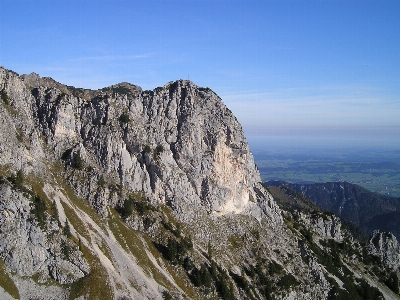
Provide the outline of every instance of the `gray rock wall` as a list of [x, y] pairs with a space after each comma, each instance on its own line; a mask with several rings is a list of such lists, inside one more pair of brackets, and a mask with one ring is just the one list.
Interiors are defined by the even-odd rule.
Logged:
[[369, 241], [368, 246], [369, 253], [377, 256], [381, 257], [384, 264], [395, 270], [400, 271], [400, 247], [398, 242], [396, 238], [392, 233], [388, 232], [384, 232], [376, 230], [373, 233]]
[[[32, 136], [30, 146], [37, 146], [37, 152], [33, 156], [33, 160], [42, 161], [46, 158], [56, 161], [68, 150], [67, 164], [72, 165], [74, 157], [79, 154], [86, 167], [90, 166], [92, 173], [85, 184], [77, 184], [78, 179], [71, 176], [70, 180], [79, 196], [87, 199], [101, 214], [106, 215], [106, 205], [117, 206], [118, 199], [111, 194], [110, 186], [120, 184], [132, 191], [143, 191], [152, 201], [166, 203], [178, 211], [188, 210], [192, 205], [204, 208], [210, 213], [221, 215], [229, 213], [251, 213], [259, 219], [264, 212], [274, 221], [281, 222], [279, 210], [270, 196], [257, 186], [261, 179], [239, 123], [217, 95], [208, 89], [203, 89], [186, 80], [171, 82], [153, 91], [142, 91], [139, 87], [124, 83], [97, 91], [84, 91], [80, 93], [91, 99], [76, 97], [77, 92], [48, 78], [40, 78], [36, 73], [20, 77], [1, 68], [0, 87], [8, 94], [14, 107], [26, 116], [26, 135]], [[5, 161], [17, 165], [27, 165], [28, 161], [11, 156], [13, 143], [4, 151], [10, 153]], [[97, 192], [97, 183], [101, 176], [106, 177], [108, 184], [102, 192]], [[40, 135], [52, 152], [45, 155], [39, 140]], [[13, 121], [3, 125], [12, 128]]]
[[[7, 183], [2, 183], [0, 187], [0, 257], [11, 270], [21, 277], [28, 276], [38, 275], [39, 281], [43, 282], [51, 278], [62, 284], [71, 283], [88, 274], [90, 270], [88, 264], [75, 244], [64, 236], [56, 221], [49, 216], [43, 229], [39, 226], [32, 213], [32, 201], [19, 191], [13, 188]], [[68, 245], [68, 258], [66, 258], [62, 248]]]
[[342, 229], [342, 225], [340, 220], [337, 216], [330, 214], [329, 215], [325, 214], [306, 214], [300, 213], [301, 218], [304, 223], [307, 227], [313, 230], [318, 236], [329, 239], [332, 239], [340, 243], [343, 239]]

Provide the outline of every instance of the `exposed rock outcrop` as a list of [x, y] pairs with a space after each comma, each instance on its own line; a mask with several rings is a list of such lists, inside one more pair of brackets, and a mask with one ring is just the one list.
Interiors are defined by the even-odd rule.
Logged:
[[340, 243], [343, 239], [341, 228], [342, 225], [340, 219], [336, 216], [332, 214], [315, 213], [313, 214], [300, 214], [302, 221], [306, 226], [314, 231], [319, 236], [325, 238], [332, 239]]
[[21, 277], [39, 275], [39, 281], [45, 281], [51, 278], [62, 284], [66, 284], [71, 283], [87, 275], [90, 271], [89, 265], [76, 245], [64, 236], [56, 220], [49, 217], [46, 223], [42, 227], [34, 220], [32, 210], [32, 201], [28, 199], [26, 195], [14, 189], [8, 183], [2, 183], [0, 187], [0, 257], [11, 270]]
[[400, 271], [400, 247], [398, 242], [396, 238], [392, 233], [388, 232], [384, 232], [375, 230], [370, 238], [368, 245], [368, 249], [371, 254], [381, 257], [384, 264], [393, 269]]

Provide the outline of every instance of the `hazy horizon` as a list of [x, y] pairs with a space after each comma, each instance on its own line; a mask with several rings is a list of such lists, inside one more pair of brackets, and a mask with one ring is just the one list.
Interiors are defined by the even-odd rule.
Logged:
[[372, 151], [391, 151], [400, 150], [400, 140], [391, 136], [376, 136], [372, 137], [364, 136], [347, 136], [343, 135], [331, 136], [296, 135], [262, 134], [250, 134], [245, 136], [252, 151], [282, 151], [289, 152], [302, 151], [302, 152], [314, 150], [315, 151], [323, 150], [328, 151], [341, 151], [350, 150], [355, 151], [359, 150]]

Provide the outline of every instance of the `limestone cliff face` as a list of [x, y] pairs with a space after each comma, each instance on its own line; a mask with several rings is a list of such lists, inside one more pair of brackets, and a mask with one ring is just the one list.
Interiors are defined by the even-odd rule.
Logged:
[[318, 236], [328, 239], [332, 239], [338, 242], [342, 242], [343, 238], [341, 227], [342, 227], [341, 220], [336, 216], [332, 214], [306, 214], [300, 213], [301, 219], [307, 227], [312, 229]]
[[[89, 265], [76, 245], [72, 243], [62, 234], [62, 230], [58, 225], [56, 220], [49, 218], [43, 226], [39, 226], [31, 217], [31, 207], [29, 199], [23, 193], [13, 190], [8, 183], [0, 183], [0, 190], [0, 256], [13, 272], [20, 276], [29, 276], [38, 275], [39, 282], [44, 282], [51, 278], [62, 284], [66, 284], [71, 283], [88, 274], [90, 270]], [[68, 248], [68, 260], [65, 256], [64, 248]]]
[[[142, 91], [139, 87], [125, 83], [120, 84], [97, 91], [79, 90], [66, 87], [48, 78], [40, 78], [36, 73], [20, 77], [1, 68], [1, 88], [8, 96], [13, 106], [25, 113], [27, 123], [21, 120], [24, 136], [30, 136], [30, 145], [35, 144], [38, 153], [33, 156], [39, 166], [44, 156], [38, 137], [42, 136], [53, 151], [55, 161], [66, 152], [69, 164], [78, 153], [86, 166], [92, 167], [93, 175], [88, 185], [75, 185], [80, 195], [88, 199], [100, 213], [106, 214], [106, 205], [115, 206], [117, 200], [111, 195], [108, 187], [100, 193], [94, 193], [91, 187], [102, 176], [106, 176], [109, 182], [120, 184], [130, 190], [143, 191], [155, 201], [166, 203], [180, 211], [189, 204], [203, 207], [215, 215], [249, 212], [259, 217], [263, 211], [279, 222], [281, 218], [271, 196], [259, 192], [260, 176], [239, 123], [217, 95], [210, 90], [201, 88], [186, 80], [171, 82], [153, 91]], [[29, 169], [29, 157], [17, 158], [12, 155], [16, 151], [10, 149], [15, 143], [11, 142], [5, 152], [9, 153], [5, 163], [18, 164], [23, 168]], [[3, 126], [13, 128], [11, 123]], [[72, 183], [77, 179], [71, 178]]]
[[388, 232], [384, 232], [376, 230], [373, 233], [369, 241], [368, 248], [370, 253], [377, 256], [381, 257], [384, 264], [395, 270], [400, 271], [400, 247], [398, 242], [396, 238], [393, 234]]

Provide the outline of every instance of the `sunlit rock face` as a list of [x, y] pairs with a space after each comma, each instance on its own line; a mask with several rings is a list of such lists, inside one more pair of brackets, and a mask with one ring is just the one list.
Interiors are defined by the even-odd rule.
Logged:
[[17, 93], [19, 97], [12, 97], [17, 102], [23, 102], [29, 115], [37, 116], [36, 123], [29, 126], [37, 128], [35, 133], [42, 136], [53, 150], [56, 159], [69, 150], [67, 159], [71, 164], [73, 159], [78, 153], [85, 164], [92, 166], [94, 175], [87, 185], [74, 184], [80, 195], [86, 198], [102, 214], [106, 214], [105, 205], [116, 205], [116, 200], [107, 189], [102, 193], [94, 193], [95, 185], [100, 177], [104, 175], [131, 190], [144, 191], [153, 201], [166, 203], [179, 211], [188, 209], [188, 203], [205, 208], [208, 212], [217, 215], [248, 212], [258, 217], [263, 213], [271, 214], [271, 219], [281, 222], [281, 217], [271, 196], [257, 192], [256, 186], [261, 180], [240, 124], [218, 96], [209, 89], [199, 88], [190, 81], [184, 80], [169, 83], [152, 91], [144, 91], [139, 87], [127, 83], [123, 83], [96, 91], [71, 89], [48, 78], [42, 78], [35, 74], [25, 75], [21, 77], [6, 74], [3, 68], [3, 84], [6, 91], [12, 87], [11, 95]]
[[300, 215], [303, 222], [309, 227], [313, 229], [315, 233], [322, 237], [335, 240], [335, 241], [340, 242], [343, 240], [342, 230], [341, 227], [342, 227], [341, 220], [336, 216], [332, 214], [327, 215], [311, 214], [305, 214], [301, 213]]
[[[88, 263], [76, 246], [63, 236], [62, 231], [54, 220], [48, 219], [46, 223], [41, 226], [34, 222], [31, 216], [31, 202], [28, 196], [18, 191], [13, 190], [10, 185], [4, 183], [0, 185], [0, 223], [1, 227], [0, 236], [0, 257], [11, 270], [20, 276], [32, 276], [37, 274], [39, 282], [43, 282], [51, 278], [62, 284], [66, 284], [71, 283], [91, 272]], [[69, 248], [69, 258], [66, 260], [62, 253], [62, 249], [66, 244]], [[51, 231], [51, 235], [47, 234]]]
[[398, 242], [396, 238], [393, 234], [389, 232], [385, 232], [376, 230], [373, 233], [369, 241], [368, 247], [371, 254], [381, 257], [383, 262], [392, 269], [400, 271], [400, 247]]

